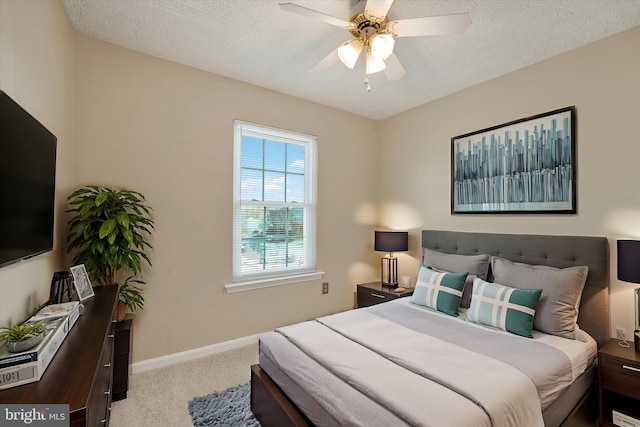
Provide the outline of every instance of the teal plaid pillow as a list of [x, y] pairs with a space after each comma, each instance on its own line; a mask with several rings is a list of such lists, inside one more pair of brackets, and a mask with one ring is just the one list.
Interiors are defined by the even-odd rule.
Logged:
[[470, 307], [467, 312], [467, 320], [477, 323], [495, 327], [525, 337], [532, 337], [531, 333], [535, 311], [543, 289], [518, 289], [484, 281], [476, 277], [473, 284], [473, 289]]
[[418, 275], [415, 289], [411, 299], [413, 303], [432, 308], [447, 314], [454, 316], [458, 316], [458, 309], [463, 290], [468, 273], [462, 273], [458, 274], [441, 272], [436, 271], [427, 266], [421, 265]]

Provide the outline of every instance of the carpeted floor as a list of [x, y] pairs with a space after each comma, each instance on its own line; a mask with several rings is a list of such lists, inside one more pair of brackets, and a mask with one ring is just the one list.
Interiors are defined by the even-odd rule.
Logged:
[[194, 398], [189, 402], [188, 406], [193, 422], [194, 427], [261, 427], [260, 423], [256, 420], [250, 409], [250, 383], [245, 383], [219, 392], [215, 392], [201, 397]]
[[258, 344], [244, 347], [195, 360], [131, 375], [127, 399], [112, 403], [110, 427], [155, 427], [159, 426], [182, 427], [194, 427], [188, 408], [188, 402], [197, 396], [202, 396], [247, 382], [250, 378], [250, 366], [258, 362]]

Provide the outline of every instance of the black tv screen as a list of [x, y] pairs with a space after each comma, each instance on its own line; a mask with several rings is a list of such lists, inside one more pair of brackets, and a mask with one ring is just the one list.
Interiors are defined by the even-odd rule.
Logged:
[[56, 153], [57, 138], [39, 122], [5, 93], [0, 90], [0, 267], [27, 258], [49, 251], [53, 249]]

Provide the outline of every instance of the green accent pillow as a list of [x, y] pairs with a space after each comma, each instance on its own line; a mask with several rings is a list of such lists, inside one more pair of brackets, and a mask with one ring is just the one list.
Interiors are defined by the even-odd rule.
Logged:
[[447, 314], [454, 316], [458, 316], [458, 309], [463, 290], [468, 273], [464, 273], [456, 274], [436, 271], [427, 266], [421, 265], [418, 275], [415, 289], [412, 298], [412, 302], [416, 304], [432, 308]]
[[476, 277], [473, 286], [473, 290], [470, 307], [467, 312], [467, 320], [473, 322], [498, 328], [508, 332], [530, 338], [536, 309], [543, 289], [518, 289], [484, 281]]
[[478, 277], [483, 280], [487, 280], [491, 256], [486, 254], [474, 255], [464, 255], [443, 253], [426, 248], [422, 248], [422, 264], [431, 266], [434, 269], [446, 272], [459, 273], [468, 272], [465, 286], [463, 290], [463, 295], [459, 306], [467, 309], [470, 305], [473, 282], [474, 277]]

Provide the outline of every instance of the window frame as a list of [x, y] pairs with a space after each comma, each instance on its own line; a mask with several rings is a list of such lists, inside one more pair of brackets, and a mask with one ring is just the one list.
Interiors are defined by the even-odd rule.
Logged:
[[[234, 124], [233, 202], [232, 283], [224, 285], [228, 292], [234, 292], [318, 279], [325, 273], [316, 271], [316, 256], [317, 242], [316, 238], [317, 184], [317, 137], [314, 136], [252, 123], [235, 119]], [[253, 273], [243, 273], [241, 249], [242, 245], [242, 208], [249, 206], [262, 206], [269, 207], [280, 206], [289, 208], [294, 207], [301, 207], [305, 209], [304, 233], [305, 239], [304, 252], [305, 262], [304, 266], [297, 268], [288, 268], [284, 270]], [[242, 154], [242, 136], [248, 136], [266, 140], [298, 145], [305, 147], [304, 187], [305, 198], [303, 203], [241, 200]]]

